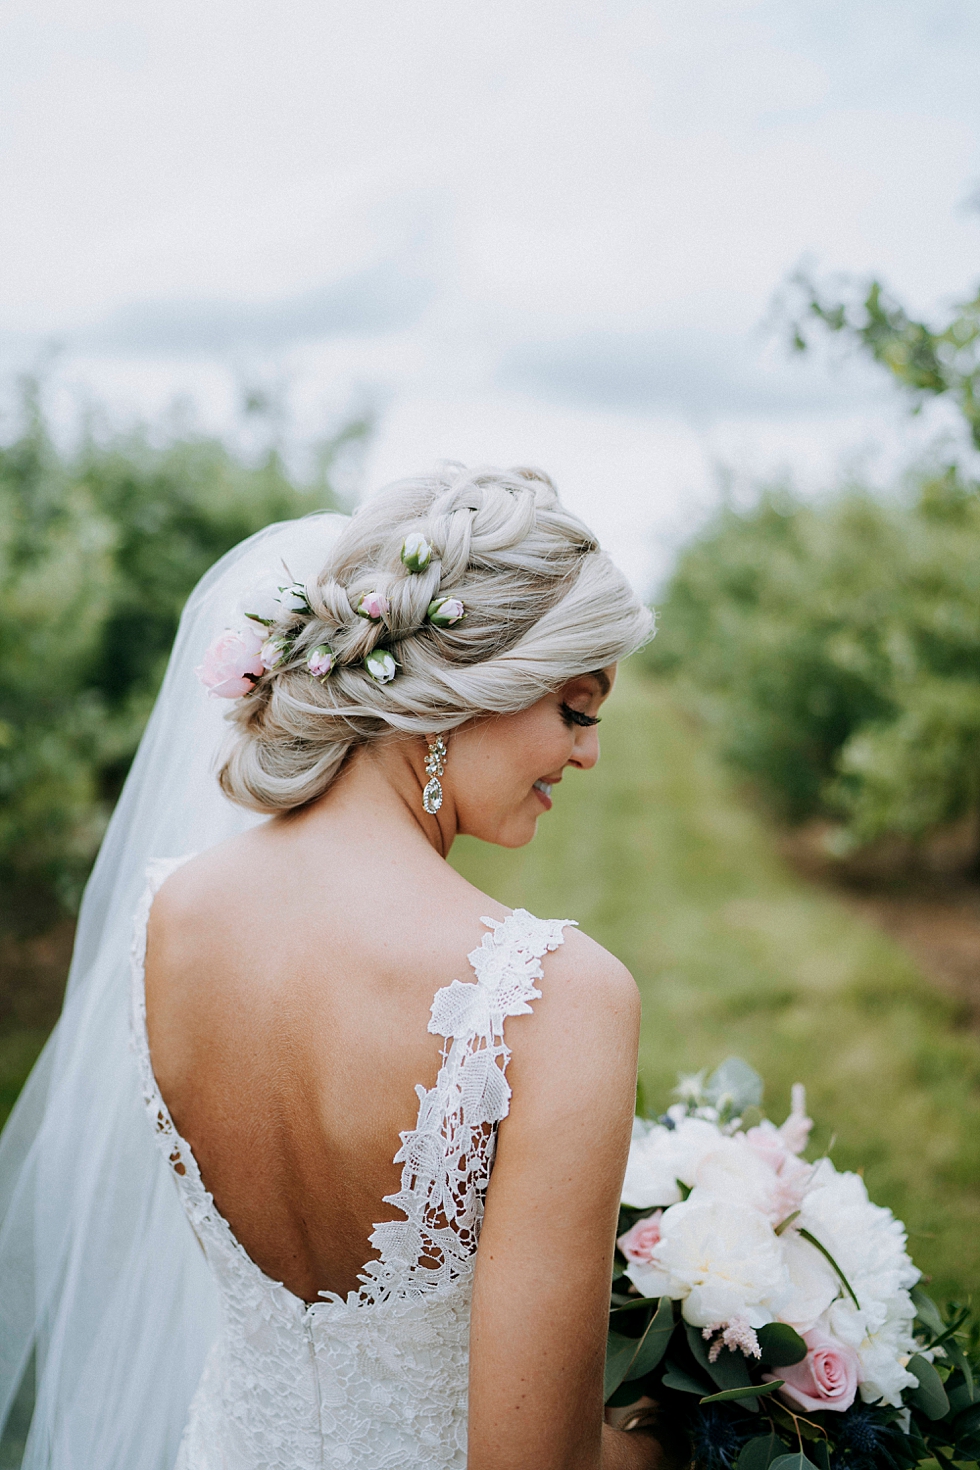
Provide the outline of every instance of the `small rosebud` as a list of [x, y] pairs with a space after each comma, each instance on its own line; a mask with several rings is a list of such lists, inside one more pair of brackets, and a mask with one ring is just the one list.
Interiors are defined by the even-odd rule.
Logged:
[[374, 649], [365, 658], [365, 666], [370, 675], [379, 683], [385, 684], [393, 680], [397, 672], [397, 665], [393, 656], [388, 650], [380, 649]]
[[373, 622], [377, 622], [387, 615], [389, 608], [388, 599], [381, 593], [375, 591], [362, 594], [356, 610], [359, 615]]
[[266, 670], [271, 671], [280, 666], [284, 661], [290, 649], [290, 640], [282, 636], [268, 638], [262, 645], [260, 652], [261, 662]]
[[334, 664], [334, 655], [329, 646], [324, 644], [313, 649], [307, 660], [307, 669], [312, 676], [321, 679], [326, 678], [332, 671]]
[[401, 552], [401, 559], [406, 568], [413, 573], [420, 573], [426, 569], [432, 557], [432, 547], [421, 533], [413, 532], [406, 537]]
[[292, 585], [280, 588], [280, 600], [283, 611], [287, 614], [300, 614], [308, 617], [312, 611], [308, 599], [305, 587], [299, 582]]
[[466, 615], [463, 602], [457, 598], [448, 597], [436, 599], [430, 603], [427, 612], [428, 620], [434, 625], [441, 628], [451, 627], [463, 619]]

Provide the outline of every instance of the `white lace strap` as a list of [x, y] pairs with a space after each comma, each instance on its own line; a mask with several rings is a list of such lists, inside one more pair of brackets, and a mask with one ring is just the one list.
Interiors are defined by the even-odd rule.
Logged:
[[186, 854], [175, 858], [155, 859], [148, 864], [146, 871], [146, 882], [134, 918], [131, 952], [131, 966], [133, 1017], [133, 1035], [139, 1052], [144, 1048], [139, 1044], [145, 1041], [145, 970], [148, 922], [151, 908], [157, 893], [169, 876], [195, 854]]
[[511, 1053], [502, 1036], [506, 1017], [531, 1013], [531, 1001], [541, 996], [542, 955], [561, 946], [564, 928], [575, 921], [539, 920], [520, 908], [502, 921], [484, 918], [489, 931], [468, 958], [476, 975], [475, 982], [454, 981], [436, 993], [427, 1030], [444, 1038], [443, 1061], [433, 1090], [418, 1087], [419, 1110], [416, 1128], [403, 1133], [395, 1162], [403, 1165], [400, 1191], [384, 1200], [403, 1211], [407, 1220], [378, 1224], [370, 1240], [381, 1259], [369, 1263], [362, 1277], [364, 1299], [378, 1301], [394, 1294], [415, 1294], [448, 1287], [470, 1268], [482, 1221], [484, 1197], [493, 1162], [498, 1124], [509, 1112], [511, 1092], [504, 1073]]
[[543, 978], [541, 959], [545, 953], [557, 949], [564, 940], [563, 930], [576, 922], [567, 920], [539, 920], [524, 909], [516, 909], [506, 919], [499, 921], [486, 917], [481, 920], [490, 930], [468, 957], [477, 978], [475, 983], [456, 980], [438, 992], [433, 1002], [428, 1030], [449, 1039], [468, 1042], [478, 1040], [488, 1044], [502, 1037], [504, 1018], [532, 1012], [530, 1001], [542, 996], [535, 983]]

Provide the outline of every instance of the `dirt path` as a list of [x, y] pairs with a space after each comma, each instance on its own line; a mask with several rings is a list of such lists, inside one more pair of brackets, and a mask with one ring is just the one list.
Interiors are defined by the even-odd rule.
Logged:
[[838, 886], [837, 891], [848, 904], [897, 939], [917, 961], [926, 975], [941, 989], [964, 1005], [965, 1018], [971, 1028], [980, 1030], [980, 886], [962, 883], [937, 892], [863, 892]]
[[784, 833], [778, 842], [784, 855], [799, 874], [830, 891], [849, 907], [890, 935], [904, 947], [938, 989], [960, 1003], [963, 1023], [980, 1032], [980, 881], [959, 875], [923, 874], [902, 879], [849, 875], [831, 864], [819, 847], [819, 828]]

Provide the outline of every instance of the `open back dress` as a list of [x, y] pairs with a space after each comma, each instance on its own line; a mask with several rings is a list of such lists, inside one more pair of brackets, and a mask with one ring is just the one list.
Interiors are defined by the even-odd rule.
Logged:
[[133, 1033], [149, 1120], [173, 1175], [184, 1209], [219, 1289], [222, 1322], [190, 1409], [175, 1470], [320, 1470], [463, 1470], [466, 1464], [469, 1321], [473, 1269], [499, 1123], [508, 1113], [511, 1093], [505, 1075], [510, 1053], [504, 1039], [504, 1019], [529, 1012], [543, 974], [541, 958], [562, 943], [566, 921], [541, 921], [520, 908], [501, 921], [483, 919], [488, 931], [469, 957], [475, 981], [453, 981], [435, 993], [428, 1030], [444, 1039], [441, 1067], [434, 1088], [417, 1087], [419, 1106], [416, 1128], [403, 1133], [394, 1161], [402, 1164], [401, 1189], [383, 1200], [405, 1217], [376, 1224], [369, 1243], [378, 1257], [367, 1262], [347, 1299], [326, 1291], [310, 1305], [259, 1269], [216, 1208], [190, 1147], [177, 1131], [155, 1080], [147, 1040], [145, 1002], [146, 931], [153, 898], [164, 881], [186, 858], [154, 862], [136, 918], [133, 948]]

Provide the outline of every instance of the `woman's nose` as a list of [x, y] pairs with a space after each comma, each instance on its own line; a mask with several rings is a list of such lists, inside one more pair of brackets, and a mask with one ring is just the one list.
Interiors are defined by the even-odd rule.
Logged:
[[588, 770], [594, 767], [599, 759], [600, 751], [599, 737], [595, 728], [578, 730], [572, 755], [569, 763], [583, 770]]

